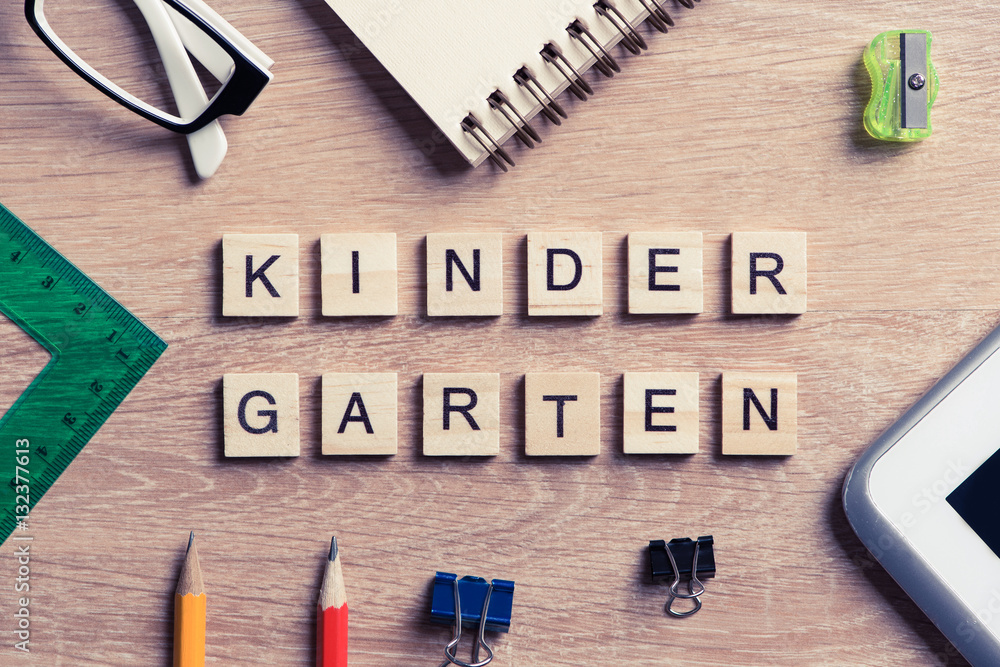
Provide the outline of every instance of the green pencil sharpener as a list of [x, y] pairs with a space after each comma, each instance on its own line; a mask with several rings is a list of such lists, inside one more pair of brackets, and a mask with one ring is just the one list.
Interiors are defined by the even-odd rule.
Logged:
[[880, 140], [904, 142], [918, 141], [931, 136], [931, 108], [938, 94], [939, 80], [931, 59], [931, 32], [922, 30], [899, 30], [880, 33], [865, 49], [863, 59], [872, 81], [871, 98], [864, 112], [864, 126], [871, 136]]

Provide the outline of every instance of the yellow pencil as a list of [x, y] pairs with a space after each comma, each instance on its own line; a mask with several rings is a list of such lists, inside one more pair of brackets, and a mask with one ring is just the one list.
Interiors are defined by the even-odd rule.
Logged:
[[206, 596], [192, 530], [190, 535], [187, 553], [175, 593], [174, 646], [174, 667], [205, 667], [206, 627]]

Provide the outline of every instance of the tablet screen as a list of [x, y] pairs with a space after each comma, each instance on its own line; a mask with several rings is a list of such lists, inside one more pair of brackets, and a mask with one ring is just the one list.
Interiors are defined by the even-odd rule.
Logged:
[[974, 531], [978, 534], [994, 553], [1000, 556], [1000, 450], [998, 450], [946, 498], [948, 502]]

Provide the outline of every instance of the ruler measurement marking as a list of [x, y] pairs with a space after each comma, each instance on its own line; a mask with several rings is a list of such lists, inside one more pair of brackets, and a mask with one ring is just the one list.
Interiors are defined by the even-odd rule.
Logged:
[[[0, 204], [0, 276], [0, 306], [20, 325], [47, 340], [54, 357], [12, 409], [0, 420], [0, 457], [12, 456], [14, 439], [31, 439], [30, 488], [29, 507], [34, 507], [166, 348], [166, 344], [107, 293]], [[0, 484], [0, 542], [17, 528], [13, 490]], [[68, 428], [69, 439], [53, 436], [56, 420]], [[127, 364], [118, 356], [119, 349], [128, 356]], [[0, 462], [0, 471], [9, 470], [8, 463]]]

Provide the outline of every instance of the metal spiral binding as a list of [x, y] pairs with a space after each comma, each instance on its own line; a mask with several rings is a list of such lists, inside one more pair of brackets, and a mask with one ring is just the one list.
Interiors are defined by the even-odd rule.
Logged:
[[564, 118], [568, 118], [566, 112], [542, 86], [532, 72], [526, 66], [522, 66], [513, 76], [515, 82], [529, 92], [541, 106], [542, 113], [552, 122], [556, 125], [561, 125], [560, 117]]
[[[617, 72], [621, 71], [620, 67], [617, 62], [608, 51], [583, 23], [579, 19], [575, 19], [566, 29], [569, 34], [580, 42], [595, 58], [595, 65], [606, 77], [612, 77]], [[584, 35], [588, 38], [589, 42], [584, 39]]]
[[[509, 163], [510, 167], [516, 165], [510, 156], [486, 129], [474, 114], [470, 113], [463, 120], [461, 124], [462, 129], [474, 138], [488, 154], [490, 159], [504, 172], [508, 171], [507, 165], [503, 162]], [[493, 148], [492, 148], [477, 134], [480, 133], [488, 139]]]
[[[569, 118], [566, 111], [542, 85], [527, 66], [523, 66], [513, 74], [513, 80], [539, 103], [541, 113], [555, 125], [561, 125], [561, 119]], [[529, 148], [542, 141], [540, 135], [503, 92], [497, 89], [486, 98], [489, 106], [504, 117], [520, 140]], [[580, 19], [575, 19], [566, 29], [570, 36], [580, 42], [595, 59], [594, 65], [604, 76], [611, 77], [622, 69], [608, 50]], [[608, 0], [597, 0], [593, 6], [596, 12], [610, 23], [622, 36], [620, 44], [633, 54], [639, 55], [648, 45], [635, 26]], [[558, 71], [568, 82], [568, 89], [581, 100], [585, 101], [595, 91], [564, 55], [555, 42], [548, 42], [540, 52], [541, 57]], [[461, 126], [487, 153], [490, 160], [506, 173], [515, 164], [510, 156], [487, 130], [474, 114], [470, 113], [461, 121]], [[664, 7], [664, 0], [637, 0], [648, 13], [646, 20], [658, 31], [664, 33], [675, 23]], [[678, 3], [689, 9], [702, 0], [677, 0]]]
[[643, 50], [648, 48], [648, 45], [638, 32], [617, 8], [607, 0], [598, 0], [594, 6], [595, 10], [602, 16], [608, 20], [623, 36], [621, 44], [634, 54], [638, 55]]
[[663, 7], [659, 0], [639, 0], [640, 4], [644, 7], [649, 14], [648, 19], [655, 29], [662, 33], [668, 33], [668, 26], [673, 27], [674, 23], [672, 19]]
[[[564, 77], [568, 81], [570, 90], [582, 101], [586, 101], [594, 92], [591, 86], [583, 79], [581, 74], [576, 69], [565, 57], [557, 45], [553, 41], [545, 45], [540, 53], [544, 60], [554, 66]], [[562, 65], [565, 65], [569, 72], [564, 69]]]
[[[499, 111], [512, 126], [516, 134], [528, 148], [534, 148], [534, 144], [542, 142], [541, 137], [504, 94], [498, 89], [487, 98], [488, 102], [493, 109]], [[509, 108], [521, 123], [520, 127], [510, 115], [504, 107]]]

